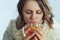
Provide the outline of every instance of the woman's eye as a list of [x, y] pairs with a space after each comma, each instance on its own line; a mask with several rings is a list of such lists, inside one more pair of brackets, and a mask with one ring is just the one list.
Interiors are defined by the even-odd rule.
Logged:
[[29, 14], [33, 13], [30, 11], [25, 12], [28, 14]]
[[28, 14], [30, 14], [30, 12], [25, 12]]
[[38, 11], [35, 13], [40, 14], [42, 13], [42, 11]]

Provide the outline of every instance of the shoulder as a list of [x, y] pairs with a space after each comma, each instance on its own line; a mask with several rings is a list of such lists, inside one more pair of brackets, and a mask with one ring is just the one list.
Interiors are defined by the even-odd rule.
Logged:
[[12, 28], [16, 26], [16, 21], [15, 20], [11, 20], [8, 25], [7, 30]]
[[5, 32], [4, 31], [3, 40], [9, 40], [12, 39], [10, 40], [14, 39], [14, 34], [13, 34], [15, 27], [14, 29], [15, 25], [15, 20], [11, 20]]
[[60, 26], [54, 19], [53, 29], [54, 27], [54, 32], [56, 39], [56, 40], [60, 40]]
[[15, 20], [11, 20], [6, 30], [9, 34], [13, 35], [13, 33], [17, 30], [16, 25], [16, 21]]
[[52, 24], [53, 29], [50, 29], [48, 35], [49, 33], [48, 38], [48, 39], [55, 40], [60, 40], [60, 25], [54, 20], [53, 26]]

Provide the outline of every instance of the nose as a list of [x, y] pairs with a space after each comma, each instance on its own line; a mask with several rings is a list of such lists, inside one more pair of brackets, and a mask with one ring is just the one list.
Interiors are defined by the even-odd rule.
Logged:
[[34, 13], [32, 13], [31, 16], [31, 20], [34, 20], [36, 18], [36, 14]]

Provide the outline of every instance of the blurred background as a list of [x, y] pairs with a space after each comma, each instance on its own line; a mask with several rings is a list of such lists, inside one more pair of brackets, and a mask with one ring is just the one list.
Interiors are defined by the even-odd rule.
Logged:
[[[3, 35], [11, 19], [16, 19], [17, 15], [18, 17], [17, 6], [18, 0], [0, 0], [0, 40], [2, 40]], [[59, 24], [60, 26], [60, 4], [59, 6], [60, 0], [48, 0], [53, 10], [52, 10], [54, 15], [55, 15], [54, 19], [56, 20], [57, 24]]]

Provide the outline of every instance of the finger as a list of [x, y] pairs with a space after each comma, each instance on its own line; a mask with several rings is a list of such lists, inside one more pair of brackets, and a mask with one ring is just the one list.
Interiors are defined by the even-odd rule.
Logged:
[[35, 32], [35, 33], [38, 38], [38, 40], [45, 40], [47, 38], [43, 38], [43, 37], [38, 34], [40, 33]]
[[40, 34], [35, 31], [35, 33], [38, 39], [40, 40], [42, 38]]
[[37, 28], [40, 29], [42, 31], [44, 31], [44, 27], [42, 26]]
[[35, 35], [29, 40], [38, 40], [38, 39]]
[[26, 26], [25, 24], [24, 31], [26, 35], [30, 30], [30, 29], [27, 24]]
[[34, 40], [38, 40], [39, 39], [35, 36], [34, 35]]
[[46, 33], [43, 26], [42, 28], [40, 27], [37, 29], [39, 33], [40, 30], [44, 35]]
[[45, 36], [46, 38], [46, 32], [42, 31], [38, 29], [37, 30], [36, 32], [40, 34], [40, 36], [44, 38]]
[[45, 34], [46, 33], [45, 30], [41, 29], [43, 28], [38, 28], [37, 31], [42, 34]]
[[30, 40], [35, 34], [34, 32], [32, 35], [25, 37], [26, 40]]
[[28, 25], [25, 25], [24, 29], [27, 30], [29, 28]]
[[29, 27], [26, 31], [25, 29], [25, 34], [27, 34], [30, 30], [30, 29]]

